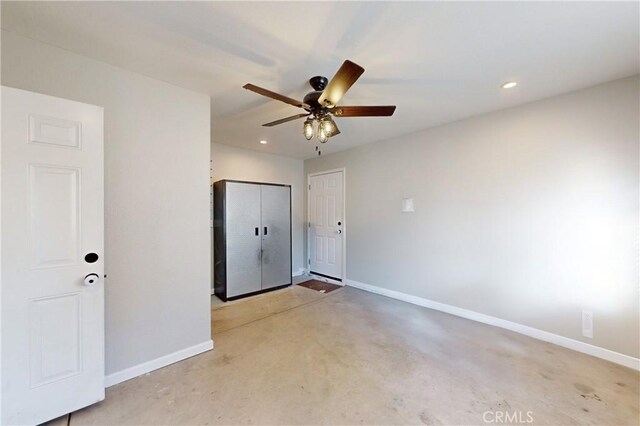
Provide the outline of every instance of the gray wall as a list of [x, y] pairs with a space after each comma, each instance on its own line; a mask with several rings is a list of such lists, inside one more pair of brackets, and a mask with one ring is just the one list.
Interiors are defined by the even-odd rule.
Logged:
[[2, 84], [32, 91], [97, 105], [104, 107], [105, 139], [105, 179], [106, 315], [106, 373], [110, 374], [210, 340], [210, 276], [209, 195], [208, 188], [210, 136], [209, 97], [189, 91], [3, 31], [2, 36]]
[[287, 184], [291, 185], [292, 211], [292, 273], [300, 274], [304, 268], [304, 237], [303, 228], [305, 223], [303, 206], [304, 200], [304, 166], [302, 160], [263, 153], [251, 150], [213, 143], [211, 147], [212, 173], [212, 180], [229, 179], [262, 182]]
[[[639, 273], [638, 269], [639, 211], [639, 77], [634, 77], [433, 128], [425, 131], [327, 156], [305, 161], [305, 174], [346, 166], [347, 278], [483, 313], [589, 343], [638, 358], [639, 354]], [[594, 339], [581, 337], [581, 310], [594, 310]], [[402, 197], [414, 197], [417, 212], [410, 214], [400, 212]], [[386, 126], [394, 119], [382, 118], [370, 125]], [[356, 136], [343, 134], [328, 143], [340, 144], [340, 139]]]

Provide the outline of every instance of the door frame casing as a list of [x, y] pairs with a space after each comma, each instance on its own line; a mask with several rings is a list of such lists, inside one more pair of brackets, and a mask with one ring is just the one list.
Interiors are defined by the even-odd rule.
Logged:
[[342, 180], [342, 223], [342, 255], [341, 282], [323, 276], [313, 275], [318, 279], [340, 285], [345, 286], [347, 278], [346, 275], [346, 247], [347, 227], [348, 227], [346, 219], [346, 168], [342, 167], [319, 172], [307, 173], [307, 219], [306, 223], [307, 257], [307, 262], [305, 266], [305, 270], [308, 274], [312, 274], [310, 270], [310, 205], [311, 177], [334, 173], [341, 172], [343, 177]]

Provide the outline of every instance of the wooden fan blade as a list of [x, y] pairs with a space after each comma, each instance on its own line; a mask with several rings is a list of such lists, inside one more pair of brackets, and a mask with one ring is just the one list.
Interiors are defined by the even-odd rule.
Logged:
[[318, 100], [321, 106], [330, 107], [335, 106], [349, 89], [364, 72], [364, 68], [346, 59], [335, 75], [328, 84]]
[[244, 89], [252, 91], [259, 94], [297, 107], [304, 108], [309, 108], [309, 105], [299, 101], [277, 93], [248, 83], [243, 86]]
[[286, 122], [295, 120], [300, 118], [309, 116], [310, 114], [306, 113], [308, 114], [299, 114], [289, 117], [281, 119], [271, 122], [264, 124], [261, 126], [270, 127], [275, 126]]
[[391, 116], [395, 113], [396, 106], [337, 106], [332, 111], [333, 115], [340, 117], [355, 117], [378, 116]]

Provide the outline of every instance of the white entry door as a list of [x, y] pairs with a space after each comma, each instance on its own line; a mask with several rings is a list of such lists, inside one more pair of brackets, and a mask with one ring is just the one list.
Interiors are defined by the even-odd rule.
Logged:
[[343, 241], [344, 237], [343, 198], [343, 172], [339, 171], [325, 174], [311, 175], [309, 181], [309, 268], [311, 273], [342, 281], [343, 276]]
[[6, 87], [2, 87], [1, 202], [1, 357], [0, 361], [1, 387], [1, 424], [38, 424], [104, 399], [104, 346], [103, 127], [103, 108]]

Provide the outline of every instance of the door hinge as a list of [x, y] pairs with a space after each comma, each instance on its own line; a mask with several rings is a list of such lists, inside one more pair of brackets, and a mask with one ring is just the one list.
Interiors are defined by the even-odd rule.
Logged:
[[310, 259], [308, 259], [308, 265], [310, 265]]
[[308, 189], [311, 190], [311, 185], [308, 185]]

